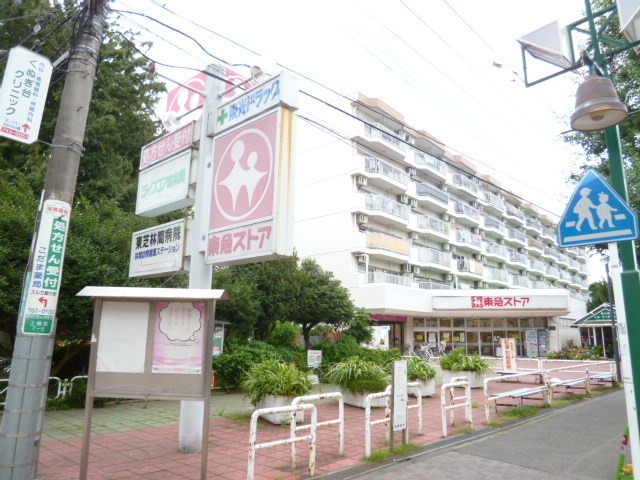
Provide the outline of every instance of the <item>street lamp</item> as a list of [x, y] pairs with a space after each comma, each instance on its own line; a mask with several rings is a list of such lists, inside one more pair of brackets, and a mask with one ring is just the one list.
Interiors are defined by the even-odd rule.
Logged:
[[573, 130], [584, 132], [600, 131], [617, 125], [628, 118], [627, 107], [619, 100], [612, 81], [605, 77], [590, 75], [579, 87], [577, 92], [575, 112], [571, 116], [571, 126]]

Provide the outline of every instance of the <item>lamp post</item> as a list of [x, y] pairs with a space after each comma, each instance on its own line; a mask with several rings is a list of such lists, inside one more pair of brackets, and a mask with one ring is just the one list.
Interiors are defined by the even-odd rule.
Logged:
[[[583, 52], [578, 62], [573, 61], [569, 67], [553, 61], [555, 65], [560, 66], [565, 70], [527, 85], [532, 85], [587, 64], [595, 75], [591, 76], [579, 87], [576, 100], [576, 110], [571, 117], [571, 125], [574, 130], [586, 132], [605, 131], [611, 183], [616, 192], [628, 203], [627, 185], [623, 164], [620, 131], [618, 125], [628, 117], [627, 109], [618, 99], [607, 60], [601, 49], [601, 40], [609, 40], [604, 33], [604, 28], [596, 28], [595, 17], [607, 15], [604, 19], [604, 26], [608, 25], [617, 6], [609, 6], [594, 15], [591, 6], [590, 0], [585, 0], [585, 18], [570, 25], [567, 29], [587, 34], [590, 38], [587, 48], [590, 49], [591, 57], [587, 52]], [[621, 352], [624, 373], [623, 380], [625, 391], [632, 457], [640, 463], [640, 440], [637, 410], [636, 406], [640, 403], [640, 274], [637, 268], [635, 241], [623, 241], [609, 244], [612, 272], [618, 317]], [[618, 41], [614, 51], [608, 51], [607, 56], [638, 46], [640, 42], [626, 43]], [[579, 28], [585, 21], [589, 24], [587, 29]], [[523, 60], [526, 48], [523, 43]], [[630, 319], [626, 323], [627, 313]], [[532, 53], [533, 56], [542, 57]]]

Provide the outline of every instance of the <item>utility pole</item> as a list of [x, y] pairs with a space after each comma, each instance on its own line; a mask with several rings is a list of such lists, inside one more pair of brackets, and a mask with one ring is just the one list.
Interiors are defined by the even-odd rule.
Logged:
[[[0, 480], [23, 480], [35, 478], [39, 453], [55, 335], [56, 311], [70, 214], [83, 147], [83, 142], [106, 18], [105, 0], [86, 0], [87, 17], [77, 46], [71, 54], [51, 149], [51, 155], [36, 221], [34, 235], [24, 281], [10, 376], [2, 425], [0, 429]], [[45, 309], [28, 308], [32, 304], [44, 305]]]

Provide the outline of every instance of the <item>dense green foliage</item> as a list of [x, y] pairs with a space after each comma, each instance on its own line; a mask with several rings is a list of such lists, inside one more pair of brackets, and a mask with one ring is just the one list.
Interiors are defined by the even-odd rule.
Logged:
[[346, 389], [354, 393], [375, 392], [381, 392], [389, 385], [391, 378], [385, 368], [371, 361], [358, 357], [352, 357], [337, 363], [330, 367], [326, 373], [325, 377], [328, 382], [337, 384]]
[[257, 405], [265, 395], [273, 395], [295, 397], [309, 394], [313, 386], [308, 373], [298, 370], [293, 364], [289, 364], [272, 359], [265, 359], [260, 363], [253, 365], [249, 370], [240, 385], [241, 389], [249, 399], [253, 405]]
[[465, 353], [464, 347], [458, 347], [448, 354], [440, 358], [440, 365], [443, 370], [447, 370], [455, 372], [466, 371], [474, 371], [483, 374], [489, 373], [491, 371], [491, 367], [488, 361], [475, 354], [469, 355]]
[[602, 356], [602, 346], [588, 346], [590, 347], [581, 348], [573, 347], [568, 349], [564, 349], [558, 352], [551, 352], [547, 354], [547, 359], [560, 359], [583, 360], [599, 360]]
[[[79, 379], [74, 382], [73, 389], [68, 394], [63, 397], [49, 399], [46, 406], [47, 410], [54, 410], [58, 411], [84, 408], [86, 403], [86, 397], [87, 381], [83, 379]], [[94, 398], [94, 407], [99, 408], [104, 407], [109, 399], [103, 398]]]
[[412, 357], [407, 360], [407, 377], [409, 381], [424, 380], [428, 380], [436, 377], [436, 372], [433, 367], [423, 360], [417, 357]]
[[291, 347], [295, 346], [301, 331], [299, 326], [290, 322], [279, 322], [275, 326], [268, 339], [268, 343], [275, 346]]
[[604, 280], [603, 280], [589, 284], [589, 289], [587, 307], [587, 311], [591, 311], [599, 306], [604, 303], [609, 303], [609, 284]]

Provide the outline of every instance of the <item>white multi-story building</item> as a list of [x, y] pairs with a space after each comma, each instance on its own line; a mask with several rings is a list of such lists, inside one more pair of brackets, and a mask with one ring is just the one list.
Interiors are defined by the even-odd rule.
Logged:
[[[300, 257], [311, 257], [341, 280], [350, 291], [355, 303], [369, 311], [375, 324], [390, 326], [390, 344], [406, 350], [427, 342], [432, 348], [464, 346], [470, 352], [499, 355], [499, 338], [516, 338], [519, 355], [536, 354], [535, 341], [540, 342], [540, 353], [580, 342], [577, 330], [568, 328], [572, 320], [586, 314], [587, 258], [584, 249], [562, 249], [557, 246], [555, 225], [550, 219], [520, 197], [503, 189], [497, 180], [479, 171], [470, 160], [447, 150], [446, 145], [425, 132], [408, 127], [402, 115], [379, 100], [359, 95], [358, 100], [340, 106], [353, 116], [326, 107], [314, 110], [299, 121], [296, 173], [295, 247]], [[533, 347], [527, 353], [527, 341]]]

